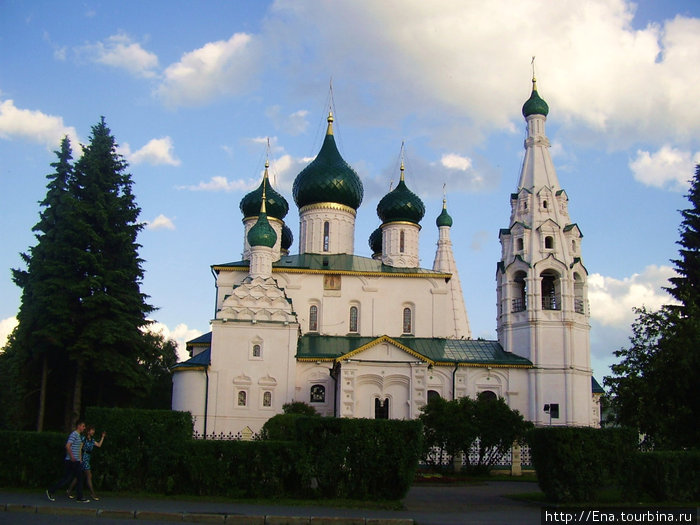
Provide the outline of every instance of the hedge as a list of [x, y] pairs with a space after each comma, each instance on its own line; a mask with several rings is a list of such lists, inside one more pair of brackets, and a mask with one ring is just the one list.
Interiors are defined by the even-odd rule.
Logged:
[[4, 453], [0, 455], [0, 486], [25, 487], [48, 487], [62, 476], [64, 472], [63, 462], [66, 454], [65, 446], [68, 435], [54, 432], [45, 432], [41, 433], [21, 431], [0, 431], [0, 441], [3, 445]]
[[668, 501], [687, 502], [695, 502], [700, 501], [700, 450], [685, 451], [638, 452], [634, 454], [632, 463], [625, 480], [626, 494], [632, 495], [636, 500], [664, 502]]
[[542, 427], [533, 429], [529, 436], [533, 465], [536, 471], [540, 487], [550, 501], [559, 502], [593, 502], [604, 488], [621, 485], [622, 480], [621, 476], [629, 469], [638, 441], [636, 432], [621, 428], [600, 429], [585, 427]]

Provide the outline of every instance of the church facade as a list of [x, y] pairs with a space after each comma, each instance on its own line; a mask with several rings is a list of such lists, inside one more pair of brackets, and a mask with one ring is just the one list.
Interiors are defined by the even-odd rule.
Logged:
[[581, 259], [581, 230], [568, 216], [568, 196], [559, 185], [544, 129], [549, 107], [539, 95], [534, 78], [532, 92], [522, 109], [527, 126], [525, 156], [516, 192], [510, 196], [509, 227], [500, 230], [501, 258], [497, 266], [497, 342], [472, 338], [451, 240], [453, 222], [445, 203], [434, 224], [439, 233], [433, 268], [419, 268], [419, 238], [425, 211], [423, 201], [408, 187], [402, 163], [399, 184], [379, 201], [376, 209], [380, 225], [369, 238], [372, 257], [355, 255], [355, 216], [363, 198], [362, 181], [337, 150], [333, 133], [333, 116], [329, 114], [327, 132], [318, 156], [296, 176], [292, 194], [299, 211], [299, 252], [290, 255], [293, 234], [284, 221], [289, 208], [286, 199], [270, 186], [267, 163], [261, 185], [240, 201], [244, 227], [243, 260], [211, 266], [216, 277], [216, 313], [209, 333], [187, 343], [192, 358], [173, 367], [173, 409], [191, 412], [200, 435], [248, 435], [259, 431], [267, 419], [283, 411], [283, 405], [298, 400], [309, 404], [324, 416], [404, 419], [417, 418], [421, 408], [433, 395], [451, 399], [483, 393], [500, 397], [537, 425], [599, 426], [601, 390], [591, 373], [586, 269]]

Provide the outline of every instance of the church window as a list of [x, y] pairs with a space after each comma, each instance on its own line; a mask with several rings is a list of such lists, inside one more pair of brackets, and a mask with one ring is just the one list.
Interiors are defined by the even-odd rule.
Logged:
[[543, 209], [548, 209], [548, 204], [547, 200], [544, 200], [543, 203]]
[[399, 249], [400, 253], [404, 253], [405, 251], [405, 234], [404, 230], [401, 230], [400, 233], [399, 243], [400, 245]]
[[311, 305], [309, 311], [309, 331], [313, 332], [318, 331], [318, 306], [314, 305]]
[[524, 249], [524, 241], [522, 237], [516, 239], [516, 250], [522, 252]]
[[349, 313], [349, 332], [355, 333], [358, 332], [358, 308], [355, 306], [351, 306]]
[[526, 310], [527, 306], [527, 292], [526, 273], [521, 271], [514, 274], [513, 287], [513, 294], [511, 300], [512, 301], [511, 308], [511, 312], [520, 312]]
[[412, 315], [412, 311], [410, 307], [405, 307], [403, 310], [403, 327], [402, 334], [412, 334], [413, 332]]
[[585, 314], [584, 286], [583, 280], [578, 273], [574, 273], [574, 309], [576, 313], [581, 314]]
[[328, 221], [325, 221], [323, 225], [323, 250], [324, 252], [328, 252], [330, 248], [329, 246], [330, 242], [330, 225]]
[[271, 407], [272, 403], [271, 404], [272, 398], [272, 393], [268, 391], [265, 391], [263, 395], [263, 407]]
[[574, 240], [572, 240], [571, 244], [572, 252], [575, 253], [576, 251], [576, 241]]
[[554, 247], [554, 241], [552, 236], [546, 236], [545, 239], [545, 249], [553, 249]]
[[380, 400], [379, 398], [375, 398], [375, 419], [389, 419], [389, 399]]
[[254, 344], [252, 350], [252, 355], [254, 358], [258, 358], [261, 357], [261, 345], [259, 344]]
[[554, 272], [550, 270], [546, 270], [541, 275], [541, 284], [542, 306], [542, 310], [561, 310], [560, 287], [559, 276]]
[[240, 408], [241, 407], [247, 406], [247, 392], [242, 390], [238, 392], [237, 397], [237, 404]]
[[433, 390], [428, 390], [427, 393], [427, 399], [428, 403], [435, 399], [439, 399], [441, 397], [439, 393], [437, 391]]
[[318, 384], [311, 386], [310, 393], [310, 403], [325, 403], [325, 386]]
[[486, 401], [497, 400], [497, 394], [490, 390], [484, 390], [478, 394], [478, 398]]

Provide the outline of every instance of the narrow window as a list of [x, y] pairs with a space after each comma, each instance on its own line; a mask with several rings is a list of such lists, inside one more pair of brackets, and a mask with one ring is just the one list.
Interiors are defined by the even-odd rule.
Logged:
[[309, 311], [309, 331], [314, 331], [312, 332], [318, 331], [318, 307], [315, 305], [311, 305]]
[[271, 392], [267, 391], [263, 393], [263, 406], [266, 407], [271, 407], [271, 398], [272, 396]]
[[573, 254], [574, 253], [576, 252], [576, 241], [574, 240], [572, 240], [571, 245]]
[[312, 386], [310, 390], [310, 403], [325, 403], [325, 386], [318, 384]]
[[238, 397], [237, 402], [238, 406], [246, 406], [247, 402], [247, 393], [244, 391], [239, 391], [238, 394], [237, 399]]
[[358, 308], [355, 306], [351, 306], [349, 314], [349, 332], [355, 333], [358, 332]]
[[329, 249], [330, 226], [328, 221], [325, 221], [323, 227], [323, 251], [328, 253]]
[[253, 347], [252, 353], [253, 357], [261, 357], [261, 346], [258, 344], [254, 344]]
[[543, 203], [543, 209], [547, 209], [548, 208], [548, 204], [547, 200], [544, 200]]
[[561, 310], [559, 292], [559, 288], [560, 284], [558, 280], [558, 275], [551, 271], [546, 271], [541, 274], [541, 285], [542, 305], [542, 309], [547, 310]]
[[526, 310], [527, 306], [527, 290], [526, 273], [521, 271], [516, 273], [514, 277], [512, 302], [511, 309], [511, 313], [520, 312]]
[[401, 230], [400, 233], [400, 253], [404, 253], [405, 249], [405, 235], [404, 230]]
[[516, 250], [519, 251], [523, 251], [524, 249], [524, 241], [522, 237], [516, 239]]
[[574, 309], [576, 313], [581, 314], [585, 314], [584, 287], [584, 283], [581, 277], [578, 273], [574, 273]]
[[375, 402], [375, 419], [389, 419], [389, 398], [383, 400], [383, 401], [376, 397]]
[[403, 309], [403, 334], [412, 334], [412, 313], [411, 308], [407, 307]]
[[545, 249], [553, 249], [553, 238], [552, 236], [549, 236], [545, 237]]

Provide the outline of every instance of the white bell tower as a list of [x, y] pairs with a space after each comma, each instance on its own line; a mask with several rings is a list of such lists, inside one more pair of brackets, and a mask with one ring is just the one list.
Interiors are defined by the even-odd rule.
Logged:
[[587, 426], [596, 425], [592, 415], [589, 309], [587, 295], [587, 271], [581, 260], [581, 232], [576, 224], [571, 222], [568, 212], [568, 196], [560, 186], [549, 151], [550, 143], [545, 134], [545, 125], [549, 108], [539, 94], [534, 76], [531, 96], [522, 108], [527, 125], [524, 160], [516, 193], [511, 194], [511, 210], [509, 227], [499, 232], [502, 254], [497, 269], [497, 326], [498, 338], [504, 349], [531, 360], [534, 366], [529, 375], [530, 400], [527, 418], [539, 425], [570, 425]]

